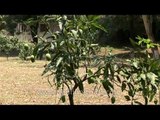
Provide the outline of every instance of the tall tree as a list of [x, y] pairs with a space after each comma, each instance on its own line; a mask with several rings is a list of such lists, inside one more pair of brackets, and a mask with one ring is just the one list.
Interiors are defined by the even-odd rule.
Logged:
[[[34, 36], [36, 36], [38, 32], [38, 28], [39, 20], [37, 15], [5, 15], [4, 18], [3, 18], [6, 23], [5, 28], [11, 35], [14, 35], [15, 29], [18, 23], [22, 23], [30, 27], [31, 29], [31, 35], [34, 43], [38, 43], [38, 38]], [[25, 24], [27, 23], [25, 22], [29, 20], [32, 20], [33, 22], [29, 24]]]
[[[152, 42], [156, 42], [155, 36], [153, 32], [154, 31], [153, 28], [153, 16], [151, 15], [142, 15], [142, 17], [144, 24], [145, 29], [148, 37]], [[153, 47], [155, 48], [152, 48], [153, 57], [157, 59], [159, 58], [159, 54], [158, 47]]]

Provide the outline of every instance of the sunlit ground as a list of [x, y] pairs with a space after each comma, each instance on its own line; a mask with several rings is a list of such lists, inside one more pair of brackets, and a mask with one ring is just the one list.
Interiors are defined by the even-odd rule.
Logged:
[[[48, 77], [42, 76], [41, 75], [44, 69], [44, 65], [48, 62], [44, 61], [38, 61], [38, 60], [34, 63], [29, 62], [31, 61], [24, 62], [17, 57], [9, 57], [9, 60], [7, 61], [6, 57], [0, 57], [0, 104], [69, 104], [68, 99], [67, 97], [66, 99], [66, 103], [59, 102], [59, 98], [61, 95], [61, 89], [57, 91], [56, 92], [55, 86], [51, 86], [48, 81]], [[84, 94], [81, 94], [78, 88], [74, 96], [75, 100], [75, 104], [89, 104], [93, 105], [98, 104], [111, 104], [111, 102], [102, 86], [100, 88], [98, 92], [97, 88], [95, 92], [93, 92], [96, 85], [90, 85], [86, 82], [84, 86], [85, 90], [84, 89]], [[122, 94], [121, 89], [117, 87], [116, 88], [114, 92], [115, 92], [116, 102], [115, 104], [130, 104], [130, 102], [127, 102], [124, 97], [125, 93]], [[82, 74], [84, 69], [83, 68], [80, 71]], [[49, 78], [52, 84], [52, 77]], [[65, 93], [67, 96], [67, 92], [65, 89]], [[143, 101], [142, 99], [139, 101]], [[99, 86], [96, 87], [99, 88]]]

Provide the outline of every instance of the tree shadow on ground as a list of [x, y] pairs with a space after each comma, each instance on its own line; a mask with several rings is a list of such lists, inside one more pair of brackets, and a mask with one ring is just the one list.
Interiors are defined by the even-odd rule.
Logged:
[[[123, 53], [114, 54], [114, 57], [118, 59], [118, 60], [122, 59], [121, 60], [129, 59], [140, 58], [145, 58], [146, 56], [147, 55], [143, 52], [137, 52], [129, 51], [131, 52]], [[151, 57], [151, 52], [150, 55]]]
[[107, 47], [107, 46], [120, 49], [125, 47], [132, 48], [133, 48], [132, 44], [130, 43], [125, 43], [121, 42], [123, 43], [119, 42], [111, 42], [107, 43], [100, 43], [98, 44], [102, 47]]
[[[121, 51], [114, 53], [115, 52], [112, 53], [113, 57], [115, 57], [116, 60], [122, 60], [131, 59], [138, 58], [142, 58], [146, 57], [146, 55], [144, 51], [143, 50], [141, 51], [133, 51], [126, 48], [127, 49], [123, 49], [123, 51]], [[104, 55], [99, 55], [99, 57], [103, 58], [104, 56]], [[105, 55], [105, 57], [106, 56], [108, 55]], [[150, 54], [151, 56], [151, 53]]]
[[[19, 54], [19, 52], [17, 51], [11, 51], [8, 56], [9, 57], [17, 57]], [[7, 54], [4, 52], [0, 51], [0, 57], [7, 57]]]

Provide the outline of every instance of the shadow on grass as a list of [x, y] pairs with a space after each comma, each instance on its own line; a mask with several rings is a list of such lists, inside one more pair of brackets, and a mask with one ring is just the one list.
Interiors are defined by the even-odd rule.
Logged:
[[[115, 53], [111, 54], [114, 55], [112, 56], [116, 58], [115, 59], [119, 61], [120, 60], [132, 59], [137, 58], [145, 58], [146, 56], [146, 55], [143, 51], [139, 52], [134, 51], [136, 52], [130, 51], [127, 50], [126, 52], [125, 52], [120, 53], [122, 52], [118, 53], [113, 54]], [[102, 58], [105, 56], [101, 55], [99, 55], [97, 56]], [[150, 55], [151, 55], [151, 54], [150, 53]]]
[[120, 49], [125, 48], [133, 48], [133, 46], [129, 43], [125, 44], [127, 43], [124, 44], [115, 42], [112, 42], [108, 44], [100, 44], [102, 43], [98, 44], [102, 47], [109, 47], [107, 46], [114, 48]]
[[[144, 48], [137, 46], [136, 47], [132, 46], [129, 42], [128, 44], [124, 44], [120, 43], [120, 44], [115, 43], [112, 43], [108, 44], [100, 45], [100, 46], [105, 48], [105, 46], [107, 50], [107, 48], [110, 49], [110, 47], [113, 51], [115, 48], [116, 52], [115, 53], [112, 51], [113, 56], [117, 58], [118, 59], [130, 59], [144, 57], [146, 56], [144, 52], [145, 48]], [[101, 55], [100, 57], [102, 57]], [[121, 51], [118, 51], [119, 50]]]
[[[18, 51], [11, 51], [8, 56], [9, 57], [18, 57], [19, 53]], [[0, 57], [7, 57], [7, 54], [4, 52], [0, 51]]]
[[126, 53], [122, 53], [116, 54], [114, 56], [117, 58], [123, 59], [127, 59], [140, 58], [144, 58], [146, 56], [145, 53], [141, 52], [136, 53], [130, 52]]

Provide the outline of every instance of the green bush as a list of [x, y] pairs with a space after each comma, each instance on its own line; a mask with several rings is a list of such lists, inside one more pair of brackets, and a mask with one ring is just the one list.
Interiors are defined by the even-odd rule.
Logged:
[[20, 42], [18, 46], [20, 51], [19, 52], [19, 58], [23, 60], [30, 60], [31, 58], [31, 57], [33, 50], [33, 46], [35, 46], [31, 43]]
[[9, 36], [9, 37], [2, 35], [0, 35], [0, 52], [4, 53], [7, 57], [8, 60], [9, 54], [10, 56], [13, 51], [18, 51], [18, 46], [17, 48], [18, 40], [16, 37]]

